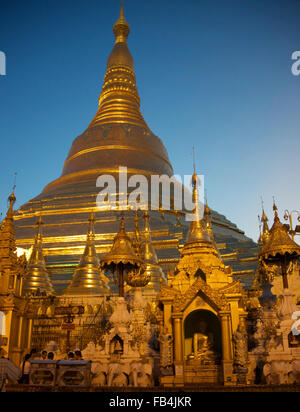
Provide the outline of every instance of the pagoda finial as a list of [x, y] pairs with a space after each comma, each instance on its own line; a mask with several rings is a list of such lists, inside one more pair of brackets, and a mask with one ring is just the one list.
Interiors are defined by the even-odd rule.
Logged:
[[121, 2], [120, 16], [118, 20], [115, 24], [113, 28], [113, 31], [116, 38], [116, 42], [114, 43], [126, 43], [130, 32], [130, 26], [125, 19], [124, 14], [123, 4], [123, 0]]
[[210, 242], [211, 240], [207, 230], [205, 219], [202, 218], [200, 214], [199, 195], [198, 189], [198, 185], [201, 184], [196, 172], [196, 167], [192, 178], [193, 192], [193, 202], [195, 206], [193, 213], [193, 220], [190, 225], [189, 234], [188, 232], [187, 242], [196, 242], [201, 241]]
[[119, 233], [126, 233], [125, 226], [125, 219], [124, 212], [122, 209], [121, 214], [121, 218], [120, 229]]
[[12, 192], [9, 197], [8, 199], [9, 205], [7, 213], [7, 217], [13, 217], [13, 207], [16, 202], [15, 190], [16, 188], [16, 179], [17, 173], [15, 173], [14, 176], [14, 183], [13, 187]]
[[275, 214], [275, 219], [273, 220], [278, 221], [279, 221], [278, 209], [275, 201], [275, 197], [273, 195], [273, 210]]

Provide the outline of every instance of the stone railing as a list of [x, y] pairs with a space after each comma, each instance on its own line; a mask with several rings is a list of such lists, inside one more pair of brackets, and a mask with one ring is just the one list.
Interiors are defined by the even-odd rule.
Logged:
[[81, 387], [88, 387], [91, 383], [91, 361], [74, 361], [54, 360], [52, 361], [48, 360], [31, 360], [30, 385], [37, 386], [55, 386], [66, 387], [70, 386]]

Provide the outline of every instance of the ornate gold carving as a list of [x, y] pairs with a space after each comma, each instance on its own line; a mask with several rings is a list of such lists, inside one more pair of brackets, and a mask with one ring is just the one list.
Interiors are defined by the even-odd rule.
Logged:
[[194, 284], [187, 290], [185, 294], [177, 297], [174, 306], [174, 312], [183, 312], [190, 303], [195, 297], [200, 292], [208, 298], [210, 302], [218, 311], [223, 310], [228, 307], [228, 301], [223, 293], [213, 289], [208, 285], [199, 277]]

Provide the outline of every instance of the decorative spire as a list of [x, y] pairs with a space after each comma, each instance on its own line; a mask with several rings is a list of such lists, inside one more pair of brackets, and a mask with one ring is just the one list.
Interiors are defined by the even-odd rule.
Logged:
[[142, 248], [141, 246], [143, 259], [146, 263], [158, 264], [158, 260], [157, 255], [152, 243], [151, 233], [149, 221], [150, 219], [149, 212], [145, 210], [144, 218], [145, 222], [144, 233], [144, 240], [142, 243]]
[[261, 219], [262, 227], [262, 242], [264, 245], [268, 241], [270, 236], [270, 232], [268, 224], [268, 219], [265, 213], [264, 209], [262, 209], [262, 215]]
[[14, 213], [13, 211], [13, 207], [16, 202], [16, 196], [15, 198], [14, 188], [11, 194], [8, 199], [9, 203], [9, 207], [7, 213], [6, 217], [13, 218]]
[[262, 247], [259, 255], [260, 259], [262, 259], [267, 263], [276, 264], [281, 266], [281, 273], [283, 280], [283, 288], [288, 290], [288, 276], [287, 265], [292, 261], [294, 261], [300, 257], [300, 247], [289, 235], [288, 231], [279, 219], [277, 206], [274, 201], [273, 209], [274, 211], [274, 223], [270, 231], [269, 240]]
[[40, 215], [37, 222], [37, 233], [35, 238], [35, 242], [33, 248], [32, 253], [29, 260], [23, 283], [23, 294], [41, 292], [49, 293], [50, 294], [54, 294], [54, 289], [47, 270], [44, 256], [43, 252], [42, 237], [42, 227], [43, 223], [41, 215]]
[[[13, 207], [15, 202], [16, 202], [16, 198], [13, 191], [9, 198], [9, 207], [5, 218], [1, 226], [0, 235], [0, 271], [4, 271], [7, 273], [13, 274], [15, 272], [17, 265], [17, 260], [16, 249], [15, 236], [14, 213]], [[5, 276], [2, 281], [0, 285], [0, 291], [7, 292], [9, 285], [9, 276]]]
[[217, 250], [217, 247], [215, 241], [213, 232], [212, 223], [211, 210], [207, 202], [207, 198], [205, 198], [204, 216], [206, 224], [206, 227], [210, 240]]
[[189, 232], [187, 238], [187, 243], [196, 242], [211, 242], [211, 240], [207, 230], [205, 219], [202, 218], [200, 212], [199, 195], [198, 188], [199, 180], [196, 171], [194, 167], [194, 173], [192, 178], [193, 192], [193, 202], [195, 205], [193, 221], [191, 222]]
[[107, 287], [108, 279], [103, 275], [101, 275], [99, 267], [100, 263], [95, 246], [95, 217], [93, 212], [92, 212], [89, 219], [89, 227], [87, 235], [86, 244], [84, 252], [70, 284], [65, 291], [64, 294], [73, 295], [86, 295], [91, 293], [96, 294], [105, 294], [110, 291], [108, 285]]
[[297, 243], [292, 240], [283, 224], [281, 222], [279, 218], [277, 204], [276, 206], [275, 201], [273, 206], [274, 214], [274, 222], [272, 227], [269, 232], [269, 240], [262, 247], [260, 255], [266, 259], [270, 259], [286, 255], [289, 256], [296, 256], [300, 255], [300, 247]]
[[147, 209], [144, 214], [144, 219], [145, 223], [143, 235], [143, 240], [140, 247], [141, 253], [141, 257], [144, 263], [144, 270], [140, 277], [142, 280], [143, 286], [146, 286], [144, 290], [144, 295], [155, 296], [160, 289], [161, 283], [166, 283], [166, 279], [164, 273], [159, 265], [157, 255], [152, 243], [150, 224], [150, 217]]
[[277, 221], [275, 222], [280, 222], [279, 216], [278, 214], [278, 210], [277, 206], [275, 202], [275, 198], [273, 198], [274, 202], [273, 203], [273, 210], [275, 215], [274, 222]]
[[139, 258], [140, 256], [141, 238], [141, 236], [139, 228], [139, 221], [138, 210], [136, 210], [135, 215], [134, 222], [135, 220], [134, 231], [134, 236], [133, 245], [136, 253]]
[[120, 43], [126, 43], [130, 32], [130, 26], [125, 19], [124, 15], [123, 4], [123, 0], [121, 2], [121, 4], [120, 17], [113, 27], [113, 31], [116, 38], [116, 40], [115, 44]]

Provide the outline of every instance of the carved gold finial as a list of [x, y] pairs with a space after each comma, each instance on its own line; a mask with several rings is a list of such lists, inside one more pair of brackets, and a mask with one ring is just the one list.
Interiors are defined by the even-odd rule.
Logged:
[[268, 224], [268, 219], [265, 213], [264, 208], [264, 203], [262, 198], [262, 216], [260, 220], [262, 224], [262, 228], [261, 239], [262, 243], [264, 244], [268, 241], [270, 236], [270, 232]]
[[118, 20], [115, 24], [113, 28], [114, 36], [115, 34], [116, 39], [115, 43], [126, 43], [130, 32], [130, 26], [126, 21], [124, 15], [123, 5], [123, 1], [122, 0], [121, 5], [120, 16]]

